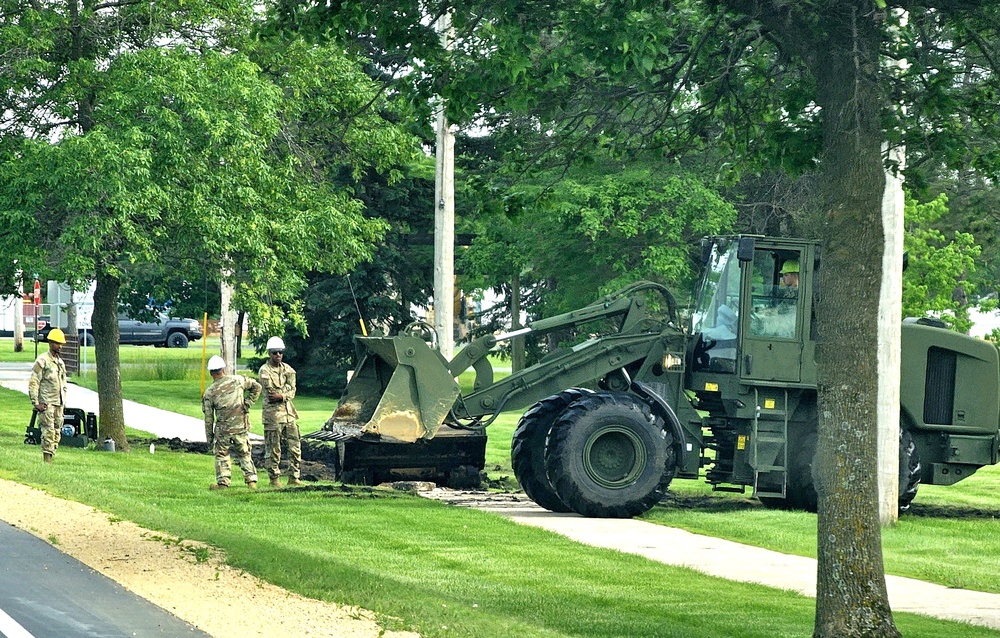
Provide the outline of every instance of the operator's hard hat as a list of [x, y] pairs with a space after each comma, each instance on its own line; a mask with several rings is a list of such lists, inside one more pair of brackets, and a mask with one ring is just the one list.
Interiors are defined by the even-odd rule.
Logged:
[[282, 350], [286, 347], [283, 341], [280, 337], [275, 336], [269, 338], [266, 344], [266, 350]]
[[55, 328], [50, 331], [46, 337], [47, 341], [62, 344], [66, 344], [66, 338], [64, 333], [60, 328]]
[[780, 269], [780, 274], [794, 273], [799, 274], [799, 264], [798, 260], [786, 260]]
[[219, 356], [215, 355], [210, 358], [207, 365], [207, 370], [210, 371], [219, 370], [225, 368], [226, 364], [223, 358]]

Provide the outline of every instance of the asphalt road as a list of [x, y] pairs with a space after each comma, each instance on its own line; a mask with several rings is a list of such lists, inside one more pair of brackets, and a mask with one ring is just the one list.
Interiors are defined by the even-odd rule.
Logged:
[[210, 638], [208, 635], [151, 603], [125, 590], [116, 583], [78, 561], [62, 553], [48, 543], [0, 521], [0, 636], [7, 638], [116, 638], [179, 637]]

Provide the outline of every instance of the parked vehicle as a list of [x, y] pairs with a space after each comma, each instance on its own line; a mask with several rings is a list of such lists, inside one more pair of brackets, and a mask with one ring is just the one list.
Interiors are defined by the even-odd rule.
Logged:
[[[120, 313], [118, 318], [119, 336], [119, 343], [126, 345], [153, 345], [158, 347], [187, 348], [189, 343], [203, 337], [201, 326], [197, 320], [187, 318], [181, 319], [172, 318], [160, 312], [155, 321], [148, 322], [130, 318]], [[80, 343], [89, 346], [94, 345], [94, 333], [88, 329], [79, 329]], [[45, 341], [48, 333], [54, 326], [48, 326], [39, 332], [41, 341]]]
[[[578, 310], [530, 323], [528, 328], [506, 335], [477, 338], [448, 362], [416, 335], [358, 338], [362, 358], [335, 411], [322, 430], [305, 438], [337, 441], [338, 473], [377, 482], [404, 468], [457, 474], [481, 470], [485, 463], [485, 429], [501, 411], [529, 405], [513, 436], [511, 457], [514, 474], [528, 496], [547, 509], [598, 517], [632, 517], [657, 504], [674, 478], [698, 479], [700, 470], [715, 490], [751, 492], [768, 506], [815, 510], [818, 505], [812, 470], [817, 452], [817, 370], [813, 324], [815, 278], [821, 259], [816, 241], [737, 236], [704, 239], [704, 271], [688, 329], [681, 329], [672, 295], [659, 284], [639, 283]], [[906, 320], [902, 327], [899, 507], [907, 510], [921, 482], [948, 486], [973, 474], [979, 467], [997, 463], [1000, 421], [1000, 357], [994, 344], [948, 330], [932, 321]], [[536, 365], [495, 382], [487, 355], [497, 341], [528, 332], [542, 333], [586, 326], [589, 340], [553, 352]], [[454, 378], [469, 367], [476, 372], [474, 390], [463, 396]], [[799, 276], [796, 291], [779, 285], [793, 265]], [[615, 319], [617, 328], [602, 334], [591, 328], [597, 320]], [[661, 295], [662, 319], [651, 314], [650, 291]]]
[[124, 315], [120, 314], [118, 320], [120, 344], [153, 345], [160, 347], [186, 348], [190, 341], [195, 341], [203, 337], [202, 330], [198, 321], [190, 318], [177, 319], [161, 313], [155, 321], [149, 322], [131, 319]]

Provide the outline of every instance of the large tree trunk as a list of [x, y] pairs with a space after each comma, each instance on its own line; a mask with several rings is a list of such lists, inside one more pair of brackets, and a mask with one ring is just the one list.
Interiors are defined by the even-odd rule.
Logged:
[[113, 439], [118, 450], [125, 451], [129, 449], [125, 433], [123, 410], [119, 352], [119, 336], [117, 316], [120, 279], [98, 270], [96, 277], [92, 323], [95, 341], [95, 355], [97, 362], [97, 372], [100, 420], [100, 436], [102, 440], [109, 438]]
[[819, 19], [825, 26], [826, 39], [814, 41], [813, 66], [823, 118], [824, 152], [821, 165], [824, 198], [818, 315], [820, 340], [817, 349], [821, 379], [819, 390], [818, 533], [818, 563], [815, 637], [891, 637], [900, 635], [894, 626], [885, 583], [878, 512], [877, 452], [878, 320], [884, 239], [881, 208], [885, 179], [881, 155], [882, 129], [879, 115], [884, 101], [878, 87], [880, 30], [868, 2], [858, 1], [831, 3]]

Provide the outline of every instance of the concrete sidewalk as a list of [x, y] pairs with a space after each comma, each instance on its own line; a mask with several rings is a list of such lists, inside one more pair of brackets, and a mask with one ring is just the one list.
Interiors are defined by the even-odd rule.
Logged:
[[[424, 496], [497, 514], [518, 523], [542, 528], [587, 545], [638, 555], [665, 564], [687, 568], [729, 580], [759, 584], [815, 597], [817, 560], [746, 545], [633, 519], [592, 519], [573, 514], [554, 513], [540, 508], [521, 494], [493, 494], [482, 500], [482, 494], [457, 492], [438, 488]], [[969, 590], [955, 589], [914, 579], [889, 575], [886, 582], [893, 612], [907, 612], [962, 622], [1000, 630], [1000, 595]]]
[[[125, 400], [123, 406], [125, 424], [129, 427], [148, 432], [163, 438], [179, 438], [184, 441], [201, 442], [206, 441], [203, 420]], [[0, 386], [27, 394], [27, 387], [32, 363], [0, 363]], [[79, 408], [99, 415], [98, 393], [70, 383], [67, 399], [67, 407]], [[25, 427], [30, 416], [30, 405], [26, 397], [25, 402]]]
[[[539, 508], [522, 494], [491, 494], [463, 492], [439, 488], [421, 495], [494, 513], [519, 523], [543, 528], [584, 544], [639, 555], [661, 563], [689, 568], [725, 579], [759, 584], [815, 597], [816, 559], [786, 554], [632, 519], [588, 519], [575, 514], [558, 514]], [[903, 577], [887, 576], [887, 583], [892, 609], [963, 622], [1000, 630], [1000, 595], [952, 588]], [[179, 438], [190, 441], [205, 441], [202, 420], [131, 402], [124, 401], [126, 425], [166, 438]], [[0, 364], [0, 385], [26, 393], [31, 364]], [[70, 384], [69, 405], [98, 413], [97, 393]], [[25, 415], [30, 408], [25, 398]]]

